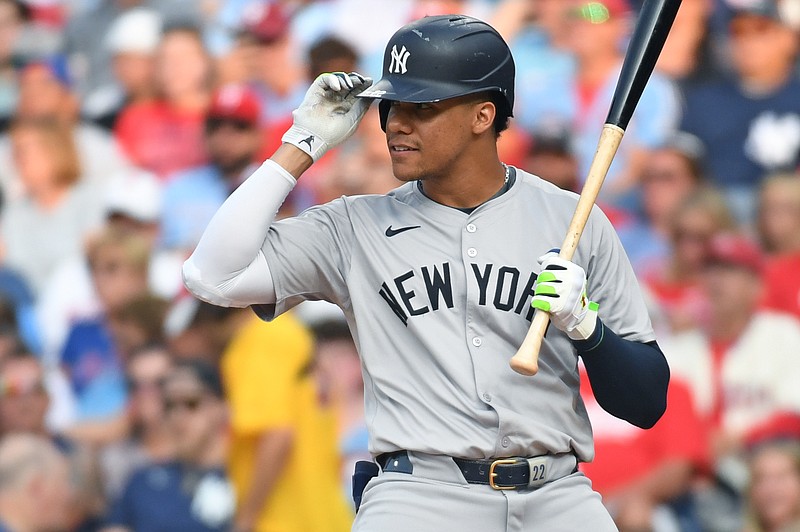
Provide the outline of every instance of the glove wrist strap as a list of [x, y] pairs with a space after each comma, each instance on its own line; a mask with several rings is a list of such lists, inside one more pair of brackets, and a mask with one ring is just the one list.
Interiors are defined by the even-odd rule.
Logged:
[[328, 148], [327, 142], [317, 135], [305, 128], [294, 124], [286, 131], [282, 137], [282, 142], [288, 143], [293, 145], [310, 156], [315, 163], [327, 150]]
[[589, 302], [588, 309], [585, 316], [573, 330], [565, 332], [569, 338], [576, 341], [586, 340], [590, 338], [595, 331], [597, 326], [599, 305], [594, 302]]

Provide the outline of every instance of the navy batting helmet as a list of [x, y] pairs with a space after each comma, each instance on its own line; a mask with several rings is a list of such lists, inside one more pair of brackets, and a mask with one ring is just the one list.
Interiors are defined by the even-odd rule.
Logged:
[[[514, 88], [515, 66], [509, 47], [498, 32], [487, 23], [471, 17], [460, 15], [446, 15], [421, 18], [399, 29], [391, 38], [385, 49], [383, 64], [383, 76], [379, 81], [358, 96], [368, 98], [415, 103], [428, 103], [475, 93], [496, 91], [502, 95], [500, 99], [505, 108], [499, 110], [511, 117], [514, 103]], [[387, 107], [381, 106], [382, 124], [385, 124]]]

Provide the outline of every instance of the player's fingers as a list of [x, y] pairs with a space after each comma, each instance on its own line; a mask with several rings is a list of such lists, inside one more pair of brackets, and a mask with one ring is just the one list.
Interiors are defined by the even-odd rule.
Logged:
[[336, 74], [328, 73], [323, 75], [323, 80], [322, 78], [324, 88], [328, 89], [332, 91], [337, 92], [341, 90], [342, 86], [340, 78], [335, 75]]
[[353, 81], [351, 79], [349, 75], [343, 72], [336, 72], [332, 74], [334, 74], [340, 81], [342, 85], [342, 88], [346, 87], [350, 89], [354, 87]]
[[560, 248], [551, 248], [548, 252], [541, 256], [537, 260], [540, 265], [544, 265], [544, 263], [549, 261], [553, 258], [557, 258], [560, 252]]

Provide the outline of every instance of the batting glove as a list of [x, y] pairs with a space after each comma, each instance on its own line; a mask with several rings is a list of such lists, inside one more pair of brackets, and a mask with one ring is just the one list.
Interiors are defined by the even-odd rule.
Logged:
[[551, 319], [555, 326], [574, 340], [587, 340], [596, 328], [598, 307], [597, 303], [589, 301], [586, 295], [587, 279], [584, 269], [573, 262], [560, 258], [556, 250], [552, 250], [538, 259], [542, 269], [537, 279], [531, 305], [535, 308], [550, 313]]
[[296, 146], [317, 161], [327, 150], [334, 147], [350, 137], [368, 108], [372, 100], [356, 98], [357, 95], [372, 84], [372, 80], [357, 73], [348, 73], [339, 72], [320, 74], [312, 84], [299, 107], [293, 111], [293, 126], [282, 136], [282, 141]]

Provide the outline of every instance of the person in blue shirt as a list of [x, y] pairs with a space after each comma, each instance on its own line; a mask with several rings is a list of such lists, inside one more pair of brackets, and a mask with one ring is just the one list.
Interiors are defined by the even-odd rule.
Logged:
[[212, 95], [212, 102], [205, 121], [204, 139], [210, 162], [206, 165], [186, 170], [171, 177], [164, 190], [159, 248], [172, 250], [191, 249], [195, 245], [208, 222], [225, 199], [255, 168], [254, 163], [262, 144], [262, 132], [259, 124], [261, 108], [257, 96], [253, 90], [244, 85], [225, 85]]
[[132, 475], [119, 499], [113, 503], [107, 518], [105, 532], [165, 532], [170, 531], [193, 532], [220, 532], [230, 530], [235, 510], [235, 495], [225, 473], [227, 415], [219, 373], [214, 366], [197, 360], [182, 361], [168, 374], [162, 387], [167, 426], [175, 439], [176, 458], [168, 462], [145, 466]]
[[734, 7], [728, 27], [733, 74], [730, 78], [686, 87], [682, 129], [697, 136], [706, 144], [709, 177], [714, 184], [722, 188], [737, 219], [745, 225], [754, 221], [758, 186], [767, 174], [796, 169], [800, 163], [800, 81], [794, 68], [800, 47], [800, 35], [781, 14], [773, 1], [757, 0]]

